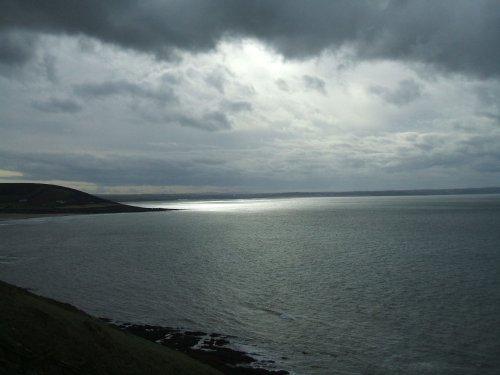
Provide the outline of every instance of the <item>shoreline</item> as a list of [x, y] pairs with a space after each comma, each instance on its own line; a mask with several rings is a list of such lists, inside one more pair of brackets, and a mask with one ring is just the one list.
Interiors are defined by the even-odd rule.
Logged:
[[[188, 331], [175, 328], [114, 322], [110, 319], [94, 317], [69, 304], [35, 294], [27, 289], [10, 284], [0, 280], [0, 301], [3, 307], [0, 311], [0, 345], [4, 350], [0, 350], [0, 367], [9, 370], [9, 374], [37, 373], [41, 375], [47, 375], [71, 369], [71, 373], [102, 374], [136, 374], [147, 368], [156, 370], [147, 373], [162, 374], [167, 369], [172, 373], [183, 375], [205, 374], [209, 375], [288, 375], [289, 371], [274, 369], [274, 361], [258, 360], [250, 354], [227, 347], [232, 337], [214, 333]], [[108, 369], [103, 372], [102, 366]], [[96, 363], [95, 358], [101, 358]]]
[[288, 371], [281, 369], [275, 368], [275, 361], [267, 359], [257, 359], [254, 354], [232, 348], [230, 344], [233, 337], [218, 333], [209, 333], [201, 331], [193, 331], [184, 329], [144, 324], [136, 324], [125, 322], [116, 322], [106, 318], [99, 318], [103, 321], [114, 327], [166, 347], [186, 354], [194, 359], [207, 364], [227, 375], [289, 375]]
[[13, 375], [29, 374], [50, 375], [54, 374], [121, 375], [132, 375], [146, 373], [153, 375], [171, 374], [186, 375], [222, 375], [222, 372], [207, 364], [192, 358], [181, 352], [160, 346], [130, 333], [119, 330], [69, 304], [37, 295], [25, 289], [0, 281], [0, 302], [3, 306], [0, 310], [0, 372]]

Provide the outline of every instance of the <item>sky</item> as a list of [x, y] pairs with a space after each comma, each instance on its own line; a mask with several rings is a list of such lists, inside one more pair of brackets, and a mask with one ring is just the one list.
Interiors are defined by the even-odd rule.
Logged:
[[0, 0], [0, 182], [37, 182], [54, 183], [98, 193], [279, 192], [373, 190], [500, 186], [500, 1], [494, 0], [143, 0]]

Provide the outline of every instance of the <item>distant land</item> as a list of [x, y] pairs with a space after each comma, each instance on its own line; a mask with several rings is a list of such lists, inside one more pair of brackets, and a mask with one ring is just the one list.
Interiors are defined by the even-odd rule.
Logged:
[[55, 185], [32, 183], [0, 183], [0, 214], [88, 214], [111, 213], [143, 212], [156, 211], [164, 211], [164, 209], [152, 209], [137, 207], [119, 203], [106, 199], [94, 196], [75, 189]]
[[104, 198], [124, 202], [157, 201], [191, 200], [212, 199], [240, 199], [263, 198], [313, 197], [350, 197], [373, 196], [417, 196], [440, 195], [456, 195], [479, 194], [500, 194], [500, 187], [485, 187], [481, 188], [461, 188], [439, 189], [394, 190], [368, 191], [319, 192], [294, 192], [272, 193], [197, 193], [187, 194], [103, 194], [98, 196]]
[[445, 195], [483, 194], [500, 194], [500, 187], [464, 188], [403, 190], [361, 191], [327, 192], [295, 192], [273, 193], [210, 193], [188, 194], [103, 194], [96, 196], [71, 188], [56, 185], [36, 183], [0, 183], [0, 214], [88, 214], [164, 211], [168, 209], [138, 207], [116, 202], [166, 201], [214, 199], [220, 200], [229, 199], [274, 198], [309, 197], [351, 197], [374, 196], [414, 196]]

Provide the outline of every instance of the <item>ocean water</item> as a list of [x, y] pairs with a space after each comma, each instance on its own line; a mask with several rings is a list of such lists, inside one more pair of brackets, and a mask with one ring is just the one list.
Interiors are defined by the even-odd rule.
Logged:
[[276, 362], [276, 367], [301, 375], [352, 374], [500, 374], [500, 195], [466, 196], [303, 198], [138, 203], [144, 206], [182, 208], [182, 211], [61, 217], [0, 222], [0, 279], [73, 304], [94, 315], [123, 321], [198, 329], [235, 336], [234, 345]]

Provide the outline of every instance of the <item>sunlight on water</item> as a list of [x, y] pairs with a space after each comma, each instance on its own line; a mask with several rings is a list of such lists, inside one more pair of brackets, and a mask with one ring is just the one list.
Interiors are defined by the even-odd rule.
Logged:
[[386, 206], [387, 205], [396, 205], [400, 202], [402, 197], [296, 197], [294, 198], [259, 198], [204, 200], [155, 201], [125, 202], [128, 204], [141, 207], [153, 208], [179, 209], [184, 210], [210, 212], [239, 212], [246, 213], [272, 211], [314, 209], [332, 209], [346, 207], [355, 208], [373, 204]]
[[130, 204], [137, 206], [151, 208], [163, 208], [178, 209], [194, 211], [219, 212], [250, 212], [274, 210], [287, 208], [290, 201], [289, 199], [233, 199], [229, 200], [178, 201], [164, 202], [133, 202]]

